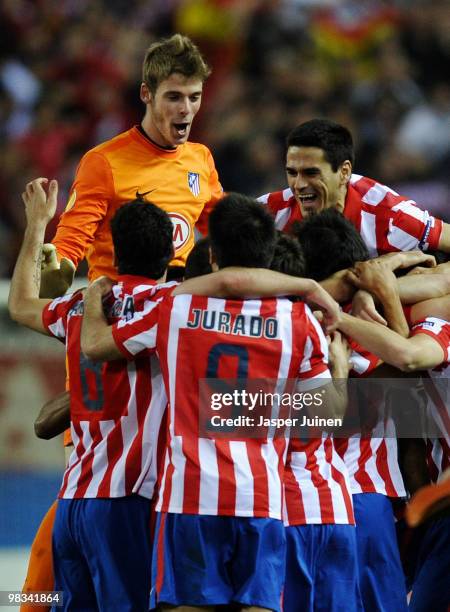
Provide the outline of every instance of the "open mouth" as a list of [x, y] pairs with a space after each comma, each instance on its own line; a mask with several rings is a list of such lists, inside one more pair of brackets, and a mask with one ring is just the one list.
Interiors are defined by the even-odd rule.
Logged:
[[304, 215], [309, 215], [318, 213], [321, 209], [321, 198], [317, 193], [313, 192], [306, 193], [296, 193], [296, 200], [300, 203], [302, 211]]
[[189, 123], [185, 122], [183, 123], [174, 123], [173, 125], [179, 137], [183, 137], [187, 135], [187, 131], [188, 129]]

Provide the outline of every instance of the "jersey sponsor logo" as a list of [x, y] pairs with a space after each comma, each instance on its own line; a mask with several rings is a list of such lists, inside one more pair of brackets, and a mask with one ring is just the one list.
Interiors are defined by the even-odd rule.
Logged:
[[71, 194], [68, 201], [64, 212], [66, 212], [70, 210], [74, 205], [77, 197], [76, 190], [74, 189]]
[[197, 197], [199, 195], [200, 191], [200, 180], [199, 173], [192, 172], [188, 172], [188, 185], [190, 190], [193, 194], [193, 195]]
[[239, 314], [233, 319], [231, 313], [224, 311], [211, 311], [199, 309], [192, 309], [191, 316], [187, 323], [187, 327], [193, 329], [200, 327], [205, 330], [210, 330], [235, 335], [243, 335], [253, 337], [264, 337], [268, 339], [274, 339], [278, 337], [278, 320], [272, 317], [267, 318], [257, 315], [247, 315]]
[[190, 237], [192, 229], [190, 224], [186, 218], [179, 213], [174, 213], [170, 212], [168, 213], [173, 225], [173, 239], [174, 247], [176, 251], [182, 248], [186, 244]]

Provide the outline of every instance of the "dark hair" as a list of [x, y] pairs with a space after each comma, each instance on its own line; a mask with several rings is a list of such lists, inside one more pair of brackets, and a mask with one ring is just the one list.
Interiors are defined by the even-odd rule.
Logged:
[[184, 278], [185, 280], [208, 274], [212, 272], [212, 267], [210, 261], [210, 242], [208, 236], [197, 241], [187, 257]]
[[274, 255], [270, 265], [270, 269], [276, 271], [294, 276], [301, 277], [305, 275], [306, 266], [301, 247], [297, 239], [292, 236], [285, 234], [281, 232], [277, 232], [277, 242], [276, 242]]
[[152, 203], [141, 199], [137, 199], [119, 207], [111, 221], [111, 229], [113, 242], [118, 265], [119, 274], [130, 274], [148, 277], [155, 280], [161, 278], [173, 256], [173, 228], [171, 220], [166, 212]]
[[196, 45], [186, 36], [179, 34], [175, 34], [169, 38], [158, 41], [154, 43], [148, 48], [144, 59], [142, 71], [142, 81], [147, 84], [152, 94], [154, 95], [160, 83], [168, 78], [174, 73], [179, 73], [186, 77], [197, 78], [203, 82], [207, 79], [211, 71], [202, 56]]
[[446, 263], [450, 260], [450, 253], [448, 253], [438, 250], [429, 250], [428, 249], [427, 254], [432, 255], [435, 257], [437, 265], [441, 264]]
[[211, 249], [219, 268], [236, 265], [236, 266], [268, 268], [273, 257], [276, 240], [276, 232], [273, 218], [264, 206], [252, 198], [236, 193], [230, 193], [219, 201], [211, 213], [209, 219], [209, 235], [211, 243]]
[[337, 271], [353, 266], [358, 261], [364, 261], [369, 259], [369, 252], [359, 233], [353, 225], [338, 211], [330, 208], [293, 225], [292, 233], [299, 241], [306, 263], [306, 270], [307, 276], [319, 281], [327, 278]]
[[349, 160], [353, 167], [354, 161], [354, 152], [352, 135], [347, 128], [330, 120], [324, 119], [313, 119], [299, 125], [290, 132], [287, 138], [287, 148], [292, 147], [316, 147], [323, 150], [325, 159], [332, 166], [333, 172], [337, 171], [344, 161]]

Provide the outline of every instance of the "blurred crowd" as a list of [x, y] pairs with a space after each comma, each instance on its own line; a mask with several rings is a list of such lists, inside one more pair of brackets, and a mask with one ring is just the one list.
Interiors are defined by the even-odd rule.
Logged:
[[63, 208], [77, 164], [84, 151], [139, 122], [143, 111], [139, 98], [140, 69], [145, 50], [153, 40], [178, 31], [193, 37], [214, 69], [205, 89], [203, 105], [190, 136], [210, 146], [225, 190], [255, 195], [284, 188], [284, 139], [291, 128], [305, 120], [320, 116], [334, 119], [350, 128], [357, 142], [355, 171], [377, 179], [415, 199], [421, 205], [449, 221], [450, 179], [450, 38], [450, 4], [446, 0], [168, 0], [2, 0], [0, 11], [0, 190], [0, 276], [9, 276], [21, 242], [24, 220], [20, 197], [25, 182], [38, 176], [55, 177], [60, 181], [60, 212]]

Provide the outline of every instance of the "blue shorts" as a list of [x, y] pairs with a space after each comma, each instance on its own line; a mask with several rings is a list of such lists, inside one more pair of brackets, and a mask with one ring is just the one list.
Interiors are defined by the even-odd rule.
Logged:
[[431, 610], [435, 612], [447, 612], [450, 605], [450, 517], [446, 516], [435, 520], [430, 523], [421, 542], [418, 555], [415, 577], [412, 587], [412, 595], [409, 607], [409, 612], [427, 612]]
[[305, 525], [286, 527], [286, 578], [283, 599], [283, 612], [359, 612], [363, 609], [358, 584], [357, 556], [355, 527], [351, 525]]
[[285, 567], [285, 528], [280, 520], [265, 518], [195, 515], [168, 513], [158, 513], [154, 541], [152, 584], [155, 588], [155, 596], [151, 601], [152, 608], [160, 603], [195, 606], [218, 605], [236, 603], [246, 606], [258, 606], [279, 612]]
[[151, 582], [151, 550], [150, 521], [151, 501], [138, 495], [111, 499], [59, 499], [53, 531], [53, 551], [55, 582], [55, 590], [63, 591], [64, 608], [54, 608], [57, 612], [63, 610], [90, 612], [118, 610], [122, 612], [140, 612], [148, 610]]
[[360, 589], [363, 603], [366, 611], [389, 612], [407, 612], [407, 596], [405, 582], [405, 578], [401, 564], [392, 506], [390, 499], [384, 495], [373, 493], [353, 494], [353, 501], [356, 524]]

